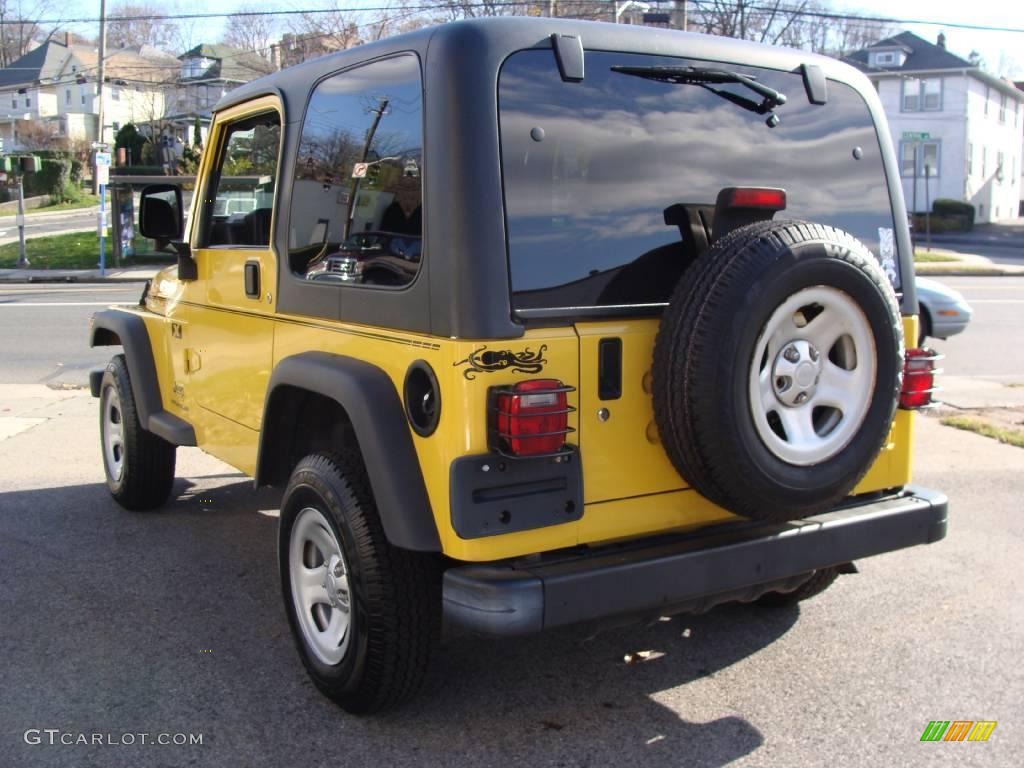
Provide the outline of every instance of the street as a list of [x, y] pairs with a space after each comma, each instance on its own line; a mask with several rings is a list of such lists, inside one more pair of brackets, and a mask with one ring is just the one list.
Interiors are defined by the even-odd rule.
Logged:
[[[28, 212], [25, 218], [25, 234], [26, 238], [82, 231], [96, 231], [98, 207], [63, 212], [42, 213]], [[19, 234], [15, 216], [0, 217], [0, 245], [18, 241]]]
[[114, 303], [137, 303], [142, 291], [143, 283], [128, 283], [123, 285], [105, 284], [66, 285], [0, 284], [0, 357], [3, 361], [0, 382], [19, 384], [44, 384], [66, 386], [86, 386], [88, 370], [104, 365], [111, 355], [109, 349], [90, 349], [88, 345], [89, 319], [94, 312]]
[[[0, 286], [0, 569], [0, 766], [343, 766], [382, 765], [706, 766], [929, 765], [1007, 766], [1024, 764], [1024, 725], [1017, 719], [1024, 687], [1024, 621], [1019, 564], [1024, 558], [1024, 451], [941, 425], [934, 415], [918, 418], [915, 482], [948, 493], [951, 513], [948, 537], [941, 543], [871, 558], [825, 593], [795, 609], [737, 605], [589, 637], [578, 629], [507, 642], [460, 636], [447, 641], [431, 689], [406, 708], [376, 719], [350, 717], [320, 695], [305, 676], [287, 628], [276, 567], [276, 493], [253, 490], [251, 481], [196, 449], [180, 449], [174, 500], [159, 512], [132, 514], [117, 507], [103, 484], [95, 402], [85, 390], [87, 370], [108, 360], [111, 349], [87, 349], [88, 316], [106, 302], [136, 302], [142, 285]], [[1024, 278], [940, 278], [964, 293], [976, 312], [966, 333], [934, 346], [946, 354], [944, 381], [954, 383], [952, 404], [969, 408], [973, 398], [1020, 398], [1023, 382]], [[27, 729], [58, 729], [73, 733], [199, 733], [202, 745], [60, 746], [26, 744]], [[921, 733], [933, 719], [999, 721], [988, 743], [920, 743]]]

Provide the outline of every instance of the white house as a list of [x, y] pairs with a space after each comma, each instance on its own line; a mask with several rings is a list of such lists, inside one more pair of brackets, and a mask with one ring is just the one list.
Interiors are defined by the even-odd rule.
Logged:
[[[98, 107], [98, 53], [95, 46], [50, 40], [0, 71], [0, 133], [7, 151], [23, 149], [26, 144], [38, 144], [41, 138], [50, 137], [71, 140], [96, 140]], [[177, 71], [178, 62], [174, 57], [146, 46], [142, 48], [116, 48], [108, 51], [105, 59], [104, 118], [103, 140], [112, 143], [117, 129], [129, 122], [142, 125], [159, 121], [164, 114], [167, 83]]]
[[976, 207], [976, 221], [989, 222], [1017, 216], [1021, 198], [1022, 148], [1021, 133], [1024, 116], [1024, 94], [1011, 83], [982, 71], [979, 66], [948, 51], [943, 33], [935, 45], [907, 31], [850, 55], [847, 60], [865, 72], [877, 88], [900, 160], [904, 192], [908, 209], [924, 213], [929, 202], [941, 197], [969, 202]]

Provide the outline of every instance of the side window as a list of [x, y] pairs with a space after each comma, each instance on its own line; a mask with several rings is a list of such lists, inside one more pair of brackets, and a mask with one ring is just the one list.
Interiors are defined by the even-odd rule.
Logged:
[[353, 285], [404, 286], [413, 281], [421, 261], [422, 227], [422, 86], [418, 59], [412, 53], [382, 60], [334, 75], [318, 84], [310, 99], [299, 145], [289, 227], [290, 264], [294, 273], [307, 280]]
[[204, 246], [270, 246], [271, 223], [280, 147], [280, 118], [275, 111], [242, 120], [228, 127], [225, 141], [216, 166], [210, 177], [211, 186], [204, 216], [206, 231]]

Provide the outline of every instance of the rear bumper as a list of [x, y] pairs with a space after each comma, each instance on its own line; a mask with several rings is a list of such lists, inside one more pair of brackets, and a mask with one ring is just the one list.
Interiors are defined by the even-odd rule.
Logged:
[[564, 625], [646, 615], [653, 616], [704, 610], [728, 600], [750, 600], [771, 589], [794, 589], [812, 571], [911, 546], [936, 542], [946, 536], [947, 498], [941, 493], [910, 486], [898, 495], [786, 524], [732, 524], [681, 536], [659, 538], [541, 558], [536, 562], [522, 561], [454, 567], [445, 572], [443, 590], [445, 620], [452, 626], [496, 636], [524, 635]]

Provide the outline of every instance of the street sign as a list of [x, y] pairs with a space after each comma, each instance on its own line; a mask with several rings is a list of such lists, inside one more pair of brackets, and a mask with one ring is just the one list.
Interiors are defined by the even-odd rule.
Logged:
[[96, 183], [100, 185], [109, 185], [110, 165], [97, 165], [96, 170]]
[[107, 152], [97, 152], [95, 156], [95, 164], [97, 168], [102, 167], [109, 167], [111, 164], [111, 153]]
[[367, 172], [369, 165], [368, 163], [355, 163], [353, 167], [352, 178], [366, 178]]
[[902, 141], [922, 141], [930, 139], [930, 132], [902, 132]]

